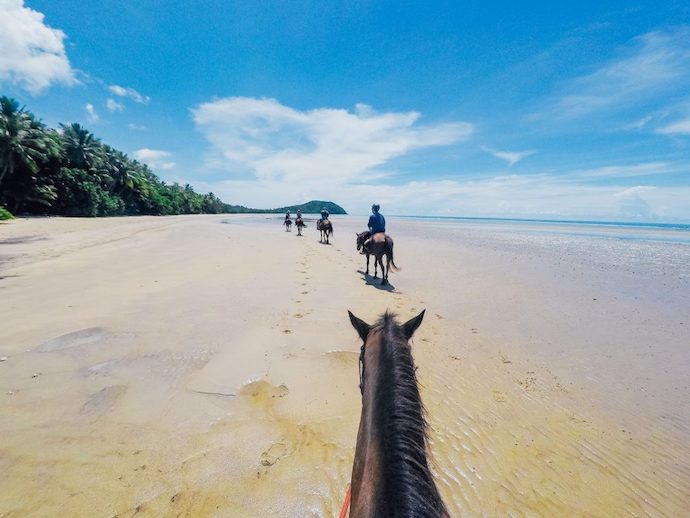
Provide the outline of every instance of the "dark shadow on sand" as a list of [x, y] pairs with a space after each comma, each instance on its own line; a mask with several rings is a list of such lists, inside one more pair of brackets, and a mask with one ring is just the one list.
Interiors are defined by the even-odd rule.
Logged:
[[382, 286], [380, 277], [374, 277], [370, 274], [366, 274], [364, 270], [357, 270], [357, 272], [361, 274], [363, 279], [367, 285], [369, 285], [383, 291], [391, 292], [395, 292], [395, 286], [388, 282]]

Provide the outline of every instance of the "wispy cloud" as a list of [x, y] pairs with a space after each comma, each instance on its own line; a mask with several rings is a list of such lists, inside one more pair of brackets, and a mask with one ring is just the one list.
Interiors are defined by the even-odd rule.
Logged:
[[100, 118], [100, 117], [96, 111], [94, 105], [90, 103], [85, 104], [85, 109], [87, 116], [87, 121], [90, 123], [95, 123], [99, 122]]
[[143, 125], [134, 123], [130, 123], [127, 126], [129, 130], [135, 131], [146, 131], [147, 127]]
[[114, 112], [121, 112], [125, 109], [124, 105], [111, 98], [108, 98], [106, 102], [106, 106], [109, 111]]
[[367, 105], [358, 104], [353, 111], [342, 109], [324, 108], [302, 111], [280, 104], [277, 100], [240, 97], [230, 97], [202, 104], [192, 109], [192, 115], [197, 127], [212, 145], [209, 161], [210, 166], [236, 171], [252, 172], [259, 181], [303, 181], [327, 182], [332, 185], [366, 180], [376, 169], [392, 159], [417, 149], [448, 145], [468, 138], [473, 132], [473, 126], [466, 122], [455, 122], [426, 125], [419, 124], [420, 114], [416, 112], [377, 112]]
[[77, 81], [66, 54], [64, 46], [65, 33], [60, 30], [51, 28], [44, 23], [44, 14], [24, 6], [23, 0], [0, 0], [0, 73], [0, 82], [15, 84], [34, 94], [41, 92], [53, 84], [75, 85]]
[[143, 104], [149, 104], [151, 98], [143, 95], [136, 90], [132, 88], [119, 86], [120, 85], [109, 85], [108, 90], [112, 93], [120, 97], [124, 97], [129, 98], [138, 103]]
[[559, 96], [551, 100], [544, 115], [560, 119], [577, 118], [603, 110], [629, 106], [656, 99], [671, 91], [681, 91], [690, 87], [690, 27], [681, 27], [672, 30], [652, 32], [637, 37], [621, 50], [619, 54], [592, 72], [569, 81]]
[[678, 173], [687, 173], [689, 168], [687, 163], [679, 163], [659, 161], [641, 163], [607, 166], [581, 170], [575, 170], [562, 173], [563, 178], [580, 180], [587, 179], [587, 180], [616, 179], [624, 179], [642, 176], [647, 176]]
[[171, 153], [166, 151], [143, 148], [134, 151], [133, 156], [141, 162], [145, 163], [155, 170], [167, 170], [174, 167], [175, 163], [169, 160]]
[[669, 135], [674, 134], [690, 134], [690, 118], [678, 121], [663, 127], [657, 129], [657, 133]]
[[495, 150], [490, 148], [486, 146], [482, 146], [482, 150], [492, 155], [497, 158], [506, 161], [511, 167], [515, 164], [525, 158], [536, 153], [536, 150], [529, 150], [520, 152], [502, 151]]

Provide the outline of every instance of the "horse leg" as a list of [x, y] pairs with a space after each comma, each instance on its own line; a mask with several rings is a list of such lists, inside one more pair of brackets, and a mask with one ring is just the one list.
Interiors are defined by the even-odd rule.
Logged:
[[375, 254], [374, 266], [375, 264], [375, 269], [374, 278], [377, 278], [378, 274], [378, 259], [376, 255]]
[[387, 281], [385, 268], [384, 265], [383, 260], [383, 256], [380, 256], [378, 259], [379, 262], [381, 267], [382, 272], [382, 276], [381, 285], [385, 285]]
[[369, 273], [369, 262], [370, 256], [367, 252], [366, 257], [366, 275], [370, 274]]

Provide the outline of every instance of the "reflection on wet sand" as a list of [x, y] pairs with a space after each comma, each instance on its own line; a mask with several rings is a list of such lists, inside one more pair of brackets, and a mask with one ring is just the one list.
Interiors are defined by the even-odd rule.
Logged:
[[[495, 301], [508, 298], [497, 281], [452, 277], [459, 265], [438, 263], [436, 274], [414, 269], [424, 263], [423, 250], [416, 234], [400, 235], [398, 257], [406, 267], [391, 292], [371, 289], [356, 272], [361, 261], [348, 242], [321, 248], [317, 239], [283, 239], [259, 219], [238, 218], [235, 225], [219, 225], [220, 219], [188, 217], [159, 229], [156, 218], [141, 218], [131, 237], [112, 241], [112, 220], [103, 223], [101, 246], [91, 226], [88, 248], [79, 249], [74, 232], [62, 244], [59, 232], [52, 240], [22, 240], [15, 245], [35, 261], [3, 273], [18, 275], [1, 280], [3, 313], [9, 317], [0, 334], [0, 414], [0, 516], [332, 516], [338, 514], [350, 476], [359, 416], [358, 341], [345, 316], [348, 307], [373, 318], [387, 307], [408, 316], [427, 306], [428, 314], [412, 345], [430, 428], [433, 469], [446, 503], [453, 516], [558, 516], [683, 515], [690, 499], [690, 445], [687, 420], [668, 403], [636, 407], [633, 395], [625, 402], [611, 380], [570, 376], [548, 356], [499, 338], [519, 332], [503, 312], [492, 330], [483, 325], [492, 308], [481, 305], [481, 292], [494, 291]], [[289, 254], [295, 258], [288, 275], [266, 278]], [[607, 392], [620, 399], [620, 415], [600, 401]], [[527, 317], [536, 295], [524, 292], [522, 319]], [[51, 221], [36, 221], [36, 234], [51, 235]], [[258, 265], [256, 249], [276, 246], [280, 253], [262, 255]], [[447, 290], [437, 274], [458, 284], [462, 289]], [[78, 232], [80, 221], [56, 222]], [[462, 268], [473, 268], [469, 256], [462, 257]], [[161, 249], [169, 252], [152, 266]], [[663, 408], [664, 420], [650, 408]], [[608, 316], [608, 326], [623, 326]], [[339, 222], [344, 234], [350, 222]]]

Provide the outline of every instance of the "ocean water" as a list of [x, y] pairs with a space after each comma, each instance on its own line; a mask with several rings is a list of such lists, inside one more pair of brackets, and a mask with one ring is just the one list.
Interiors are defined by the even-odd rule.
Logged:
[[690, 244], [690, 224], [680, 223], [637, 222], [593, 221], [546, 220], [511, 218], [438, 217], [433, 216], [397, 216], [396, 219], [418, 221], [453, 222], [493, 228], [503, 227], [507, 232], [518, 227], [524, 232], [583, 236], [630, 240], [653, 241]]

